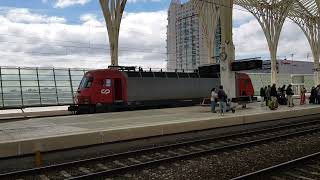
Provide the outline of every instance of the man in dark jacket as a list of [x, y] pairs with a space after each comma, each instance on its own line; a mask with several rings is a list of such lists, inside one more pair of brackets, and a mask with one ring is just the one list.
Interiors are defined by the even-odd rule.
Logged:
[[310, 101], [309, 102], [310, 104], [314, 104], [315, 102], [316, 92], [316, 88], [313, 86], [311, 90], [311, 93], [309, 99]]
[[288, 101], [288, 105], [289, 107], [293, 107], [294, 106], [293, 101], [293, 96], [294, 94], [292, 89], [292, 85], [290, 84], [287, 88], [286, 92]]
[[273, 84], [270, 91], [271, 100], [273, 104], [277, 107], [277, 94], [278, 96], [277, 91], [276, 84]]
[[223, 116], [226, 111], [227, 96], [224, 90], [223, 91], [223, 86], [221, 86], [223, 85], [219, 86], [218, 96], [220, 108], [220, 112], [222, 116]]
[[264, 87], [261, 87], [260, 91], [261, 101], [261, 105], [262, 107], [265, 100], [266, 94]]
[[285, 96], [286, 86], [287, 85], [283, 85], [281, 89], [281, 95], [284, 96]]
[[266, 106], [268, 106], [269, 102], [271, 99], [270, 93], [271, 91], [271, 87], [269, 84], [266, 88], [265, 86], [266, 101]]
[[273, 97], [277, 97], [277, 93], [276, 84], [273, 84], [271, 88], [270, 96]]

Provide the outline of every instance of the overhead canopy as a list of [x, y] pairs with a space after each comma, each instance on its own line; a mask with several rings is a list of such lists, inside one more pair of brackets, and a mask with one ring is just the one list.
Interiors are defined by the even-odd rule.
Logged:
[[319, 18], [320, 14], [320, 1], [318, 0], [234, 0], [234, 3], [241, 6], [245, 7], [246, 6], [252, 6], [256, 8], [263, 8], [270, 7], [272, 8], [284, 3], [292, 3], [293, 5], [292, 7], [291, 5], [289, 16], [301, 16], [305, 15], [316, 18]]
[[318, 68], [319, 64], [320, 54], [320, 17], [319, 0], [294, 0], [295, 2], [294, 6], [291, 9], [289, 14], [288, 15], [291, 20], [292, 20], [302, 29], [306, 36], [308, 40], [311, 47], [315, 63], [315, 68]]
[[[298, 5], [294, 7], [299, 9], [297, 10], [302, 10], [299, 12], [302, 12], [308, 15], [314, 17], [318, 17], [319, 19], [320, 11], [320, 1], [318, 0], [295, 0], [296, 5]], [[295, 11], [298, 9], [294, 9], [293, 7], [293, 11]]]
[[276, 60], [278, 43], [283, 23], [286, 18], [289, 18], [297, 24], [301, 28], [309, 42], [311, 49], [313, 53], [313, 57], [315, 66], [315, 82], [316, 84], [320, 83], [320, 78], [319, 73], [320, 69], [319, 65], [320, 53], [320, 0], [234, 0], [234, 3], [243, 7], [253, 14], [259, 22], [266, 36], [268, 42], [270, 53], [272, 65], [272, 75], [271, 79], [273, 83], [276, 83]]

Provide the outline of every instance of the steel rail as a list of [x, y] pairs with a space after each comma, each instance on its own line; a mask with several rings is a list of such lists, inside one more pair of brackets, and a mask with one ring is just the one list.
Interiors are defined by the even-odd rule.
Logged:
[[111, 175], [118, 172], [133, 170], [135, 169], [152, 165], [156, 165], [159, 163], [163, 163], [190, 157], [194, 156], [198, 156], [209, 153], [236, 148], [238, 147], [239, 148], [245, 146], [268, 141], [288, 137], [295, 135], [299, 135], [303, 134], [310, 133], [317, 131], [320, 131], [320, 128], [315, 128], [317, 129], [312, 129], [304, 131], [292, 133], [275, 137], [271, 137], [258, 140], [249, 141], [244, 143], [235, 144], [231, 145], [227, 145], [220, 148], [215, 148], [207, 150], [180, 155], [173, 157], [165, 158], [137, 164], [114, 169], [102, 171], [97, 172], [69, 178], [67, 178], [68, 180], [83, 179], [88, 179], [97, 178], [103, 176]]
[[271, 173], [273, 171], [277, 171], [275, 170], [281, 169], [286, 167], [291, 166], [297, 163], [300, 163], [315, 157], [320, 156], [320, 152], [316, 152], [316, 153], [311, 154], [295, 159], [285, 162], [272, 166], [266, 168], [253, 172], [243, 175], [230, 179], [232, 180], [249, 179], [254, 177], [257, 176], [267, 173]]
[[[206, 138], [198, 140], [182, 142], [166, 145], [155, 147], [142, 149], [131, 151], [115, 154], [108, 155], [86, 159], [75, 161], [58, 164], [51, 165], [38, 168], [35, 168], [17, 171], [0, 174], [0, 178], [4, 177], [13, 176], [35, 174], [45, 171], [48, 171], [54, 169], [59, 169], [63, 167], [68, 166], [78, 165], [83, 163], [87, 163], [91, 161], [97, 161], [106, 159], [132, 155], [140, 153], [143, 153], [156, 150], [161, 151], [162, 149], [171, 148], [199, 143], [210, 141], [218, 141], [222, 139], [232, 138], [240, 136], [248, 136], [252, 134], [274, 131], [302, 126], [304, 125], [318, 123], [320, 122], [320, 120], [312, 120], [314, 121], [294, 123], [292, 124], [269, 128], [264, 128], [256, 130], [250, 130], [246, 132], [237, 133], [229, 135], [225, 135], [211, 138]], [[193, 153], [186, 154], [179, 156], [172, 157], [145, 163], [137, 164], [130, 166], [119, 168], [113, 170], [103, 171], [96, 173], [89, 174], [82, 176], [70, 178], [71, 179], [83, 178], [100, 175], [104, 173], [109, 173], [135, 167], [139, 167], [165, 161], [177, 159], [195, 155], [202, 155], [200, 154], [231, 148], [242, 146], [265, 141], [274, 140], [274, 139], [286, 137], [320, 130], [320, 126], [319, 128], [314, 128], [307, 130], [281, 135], [274, 137], [263, 138], [258, 140], [250, 141], [243, 143], [234, 144], [208, 150], [204, 150]]]

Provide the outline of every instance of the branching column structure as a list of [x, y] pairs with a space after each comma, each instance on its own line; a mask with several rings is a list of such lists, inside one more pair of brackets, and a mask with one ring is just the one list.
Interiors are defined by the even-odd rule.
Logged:
[[[221, 49], [221, 54], [219, 55], [221, 59], [220, 64], [220, 73], [221, 83], [229, 97], [236, 97], [235, 84], [235, 74], [231, 70], [230, 62], [234, 61], [235, 56], [232, 35], [232, 18], [233, 0], [192, 0], [199, 14], [199, 17], [201, 21], [204, 33], [206, 35], [209, 54], [209, 58], [213, 59], [215, 52], [215, 35], [219, 18], [221, 23], [221, 42], [222, 40]], [[212, 61], [211, 59], [212, 64], [216, 62], [216, 60]]]
[[277, 49], [281, 31], [285, 20], [287, 16], [292, 5], [292, 0], [235, 0], [235, 3], [245, 8], [255, 16], [262, 28], [267, 40], [271, 58], [271, 83], [277, 83], [277, 71], [276, 67], [277, 59]]
[[123, 13], [127, 0], [100, 0], [100, 3], [106, 23], [107, 28], [108, 32], [109, 42], [111, 57], [111, 65], [116, 66], [118, 66], [118, 51], [119, 33], [121, 21]]
[[221, 83], [225, 88], [225, 90], [229, 96], [230, 98], [235, 97], [237, 96], [236, 91], [236, 85], [235, 72], [233, 72], [231, 68], [231, 64], [235, 59], [235, 50], [233, 42], [233, 28], [233, 0], [220, 0], [220, 10], [221, 32], [221, 55], [220, 69]]
[[311, 48], [313, 56], [314, 62], [314, 67], [315, 71], [314, 76], [314, 81], [315, 85], [316, 85], [320, 84], [320, 78], [319, 73], [320, 69], [319, 65], [320, 53], [320, 12], [319, 8], [320, 2], [317, 0], [295, 0], [295, 4], [289, 14], [289, 18], [295, 22], [302, 30], [307, 38]]
[[209, 56], [208, 63], [212, 64], [216, 63], [216, 57], [215, 59], [216, 54], [215, 49], [215, 35], [217, 30], [217, 26], [219, 18], [219, 8], [216, 2], [216, 0], [193, 0], [192, 3], [193, 3], [196, 10], [199, 15], [200, 23], [202, 27], [204, 35], [205, 35], [206, 39], [206, 43], [208, 50]]

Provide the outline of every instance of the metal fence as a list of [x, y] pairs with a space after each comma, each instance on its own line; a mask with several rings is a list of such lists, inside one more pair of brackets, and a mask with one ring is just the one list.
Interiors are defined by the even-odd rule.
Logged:
[[83, 69], [66, 69], [44, 68], [20, 68], [4, 67], [0, 67], [0, 83], [1, 91], [0, 104], [0, 108], [4, 109], [24, 107], [41, 106], [67, 105], [73, 103], [74, 95], [78, 87], [80, 81], [87, 70]]

